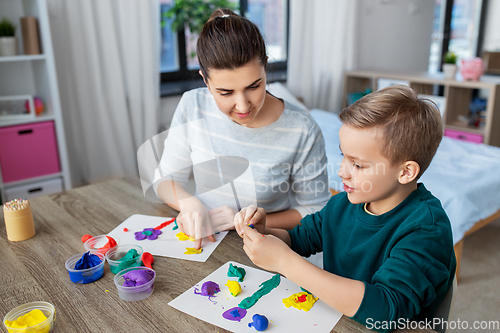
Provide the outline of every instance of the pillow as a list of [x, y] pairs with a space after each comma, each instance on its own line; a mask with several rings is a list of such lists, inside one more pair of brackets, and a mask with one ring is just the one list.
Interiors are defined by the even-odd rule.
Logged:
[[277, 97], [288, 101], [289, 102], [307, 110], [309, 109], [293, 95], [286, 87], [286, 86], [279, 82], [274, 82], [267, 85], [267, 90], [272, 94]]

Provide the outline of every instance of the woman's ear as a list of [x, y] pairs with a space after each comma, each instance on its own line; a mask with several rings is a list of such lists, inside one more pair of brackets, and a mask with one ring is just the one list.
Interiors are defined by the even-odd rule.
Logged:
[[402, 185], [410, 183], [417, 178], [418, 175], [420, 171], [420, 167], [418, 163], [414, 161], [407, 161], [403, 163], [400, 175], [398, 180]]
[[199, 73], [203, 80], [206, 86], [208, 87], [208, 83], [201, 70], [199, 70]]

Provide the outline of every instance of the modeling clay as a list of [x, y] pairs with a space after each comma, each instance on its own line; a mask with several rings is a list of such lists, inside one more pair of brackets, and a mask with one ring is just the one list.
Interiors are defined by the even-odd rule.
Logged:
[[195, 254], [199, 254], [201, 253], [203, 249], [202, 248], [198, 249], [192, 248], [186, 248], [186, 252], [183, 253], [188, 255]]
[[[102, 247], [100, 248], [99, 249], [101, 253], [103, 249], [104, 250], [111, 249], [113, 247], [117, 246], [117, 242], [111, 237], [110, 236], [105, 236], [108, 238], [108, 242]], [[106, 252], [105, 250], [104, 253]]]
[[223, 315], [224, 318], [229, 320], [236, 321], [240, 322], [246, 315], [248, 310], [237, 307], [234, 307], [224, 312]]
[[257, 314], [256, 314], [252, 317], [252, 321], [254, 322], [248, 324], [249, 327], [253, 327], [252, 326], [258, 331], [263, 331], [267, 329], [268, 327], [269, 322], [267, 318], [264, 316]]
[[301, 292], [293, 294], [287, 298], [284, 298], [282, 301], [284, 305], [288, 308], [292, 306], [300, 310], [309, 311], [318, 299], [318, 298], [313, 296], [312, 294], [304, 292]]
[[269, 293], [270, 292], [280, 284], [280, 276], [281, 275], [277, 274], [270, 279], [263, 282], [259, 287], [260, 287], [258, 291], [257, 291], [252, 295], [242, 300], [238, 305], [240, 307], [244, 309], [248, 309], [254, 305], [261, 297]]
[[228, 280], [226, 286], [228, 286], [229, 290], [232, 295], [232, 296], [236, 296], [241, 292], [241, 288], [240, 284], [236, 281]]
[[242, 283], [246, 274], [246, 273], [245, 269], [240, 267], [234, 266], [230, 263], [227, 275], [229, 276], [227, 277], [238, 277], [238, 281]]
[[160, 234], [162, 234], [162, 231], [157, 229], [151, 228], [146, 228], [142, 230], [144, 231], [136, 232], [134, 234], [135, 239], [139, 241], [147, 238], [149, 240], [153, 240], [157, 239]]
[[209, 300], [215, 303], [215, 302], [211, 300], [211, 297], [215, 296], [216, 293], [220, 292], [220, 289], [218, 284], [212, 281], [207, 281], [202, 285], [201, 289], [201, 293], [196, 287], [193, 293], [204, 296], [208, 296]]
[[88, 239], [92, 238], [92, 236], [87, 234], [86, 234], [82, 236], [81, 239], [82, 243], [85, 243]]
[[178, 226], [176, 220], [174, 221], [175, 225], [172, 230], [177, 230], [178, 228]]
[[102, 262], [98, 256], [94, 254], [91, 254], [89, 250], [88, 252], [84, 253], [82, 257], [77, 261], [74, 267], [75, 270], [81, 270], [90, 268], [94, 267], [98, 265]]
[[147, 252], [144, 252], [141, 259], [144, 265], [144, 266], [148, 267], [152, 269], [152, 263], [154, 262], [154, 258], [151, 253]]
[[124, 287], [132, 287], [139, 286], [145, 284], [150, 281], [153, 277], [154, 276], [153, 272], [143, 269], [135, 269], [128, 272], [123, 275], [124, 280], [125, 280], [123, 284]]
[[[31, 330], [18, 330], [24, 328], [25, 328], [39, 324], [48, 319], [43, 312], [39, 309], [35, 309], [22, 316], [18, 317], [17, 319], [13, 321], [5, 320], [5, 324], [8, 328], [12, 328], [16, 330], [7, 330], [10, 332], [31, 332]], [[45, 333], [49, 332], [51, 324], [46, 326], [46, 327], [40, 330], [35, 330], [38, 332]]]
[[125, 256], [118, 260], [120, 262], [119, 265], [120, 270], [133, 266], [135, 263], [136, 265], [137, 258], [139, 255], [136, 249], [130, 249], [126, 254]]
[[159, 230], [167, 226], [176, 221], [176, 218], [173, 218], [165, 222], [154, 228], [155, 230]]
[[127, 228], [123, 228], [124, 233], [125, 232], [128, 232], [130, 230]]
[[180, 232], [176, 234], [176, 237], [181, 241], [185, 241], [189, 240], [191, 241], [195, 241], [195, 239], [193, 237], [189, 236], [182, 232]]

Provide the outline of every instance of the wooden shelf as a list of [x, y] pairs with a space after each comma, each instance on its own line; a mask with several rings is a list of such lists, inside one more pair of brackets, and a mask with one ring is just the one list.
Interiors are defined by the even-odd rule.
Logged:
[[[473, 134], [478, 134], [483, 136], [485, 144], [500, 146], [500, 76], [484, 75], [477, 81], [465, 81], [459, 73], [455, 80], [449, 79], [445, 79], [443, 73], [430, 74], [430, 73], [377, 71], [373, 70], [355, 70], [346, 72], [345, 76], [344, 91], [344, 103], [343, 107], [347, 107], [347, 94], [363, 91], [369, 87], [373, 91], [377, 90], [378, 79], [402, 80], [408, 82], [411, 87], [417, 91], [417, 93], [430, 95], [434, 89], [439, 86], [444, 87], [445, 109], [443, 117], [444, 124], [446, 128]], [[484, 90], [487, 95], [487, 100], [485, 124], [483, 128], [475, 128], [458, 121], [459, 116], [469, 116], [469, 104], [472, 98], [472, 94], [475, 89]]]
[[477, 128], [463, 123], [459, 121], [456, 121], [451, 124], [447, 125], [446, 124], [446, 128], [476, 134], [483, 135], [484, 137], [485, 133], [484, 128]]

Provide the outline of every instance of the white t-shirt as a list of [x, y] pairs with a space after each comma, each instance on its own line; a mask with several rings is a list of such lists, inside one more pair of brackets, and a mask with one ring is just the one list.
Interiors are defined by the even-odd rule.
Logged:
[[207, 88], [199, 88], [184, 93], [174, 114], [160, 162], [161, 174], [157, 168], [154, 180], [156, 189], [161, 180], [173, 180], [188, 187], [189, 180], [194, 178], [195, 196], [209, 209], [226, 205], [236, 210], [238, 206], [243, 207], [253, 204], [263, 208], [268, 212], [277, 212], [294, 208], [303, 216], [316, 212], [324, 206], [330, 197], [326, 167], [326, 157], [323, 137], [319, 127], [307, 111], [284, 100], [285, 108], [279, 119], [267, 126], [258, 128], [248, 128], [235, 123], [220, 111]]

